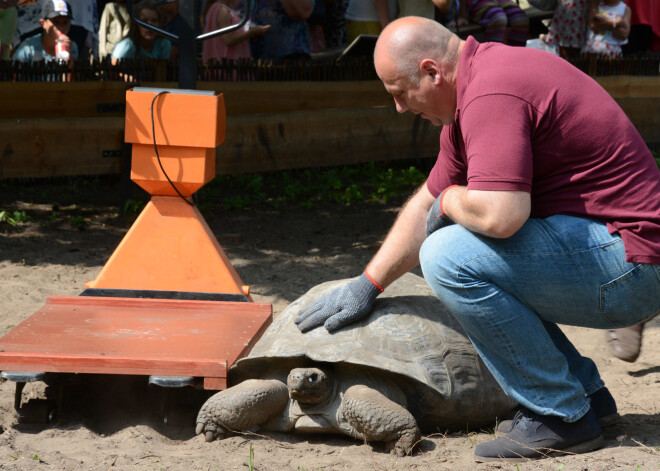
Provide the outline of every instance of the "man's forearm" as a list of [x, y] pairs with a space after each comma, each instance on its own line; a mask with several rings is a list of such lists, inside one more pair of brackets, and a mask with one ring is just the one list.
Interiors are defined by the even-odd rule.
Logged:
[[369, 263], [366, 270], [370, 276], [384, 288], [404, 274], [419, 264], [419, 250], [426, 237], [425, 228], [426, 217], [434, 199], [424, 184], [409, 200], [404, 206], [378, 252]]

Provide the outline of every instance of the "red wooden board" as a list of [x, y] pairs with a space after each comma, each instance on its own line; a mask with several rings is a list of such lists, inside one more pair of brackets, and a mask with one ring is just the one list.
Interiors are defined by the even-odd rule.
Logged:
[[123, 298], [50, 296], [39, 310], [0, 339], [0, 371], [17, 371], [182, 376], [203, 377], [206, 389], [225, 389], [228, 368], [249, 351], [272, 320], [272, 305], [248, 302], [198, 301]]

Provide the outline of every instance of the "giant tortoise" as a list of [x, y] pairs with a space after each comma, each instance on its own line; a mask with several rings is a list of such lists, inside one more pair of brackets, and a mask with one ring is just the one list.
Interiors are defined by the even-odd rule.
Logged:
[[230, 384], [236, 384], [210, 397], [198, 413], [196, 432], [211, 441], [237, 431], [267, 431], [334, 432], [369, 441], [384, 441], [388, 451], [399, 456], [408, 454], [423, 433], [444, 432], [450, 429], [472, 429], [489, 424], [509, 414], [516, 404], [506, 396], [482, 362], [459, 324], [433, 294], [423, 278], [409, 273], [388, 287], [375, 303], [371, 314], [365, 319], [331, 334], [321, 327], [302, 335], [293, 321], [299, 310], [347, 280], [333, 281], [316, 286], [289, 306], [274, 321], [247, 357], [240, 360], [230, 371]]

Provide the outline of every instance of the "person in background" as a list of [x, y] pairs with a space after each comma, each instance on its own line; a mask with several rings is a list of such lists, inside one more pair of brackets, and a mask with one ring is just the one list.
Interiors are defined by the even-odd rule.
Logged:
[[43, 30], [42, 32], [28, 38], [19, 45], [14, 54], [12, 59], [17, 62], [31, 62], [43, 60], [50, 61], [58, 59], [56, 55], [56, 43], [62, 42], [65, 49], [69, 51], [70, 59], [78, 59], [78, 53], [77, 45], [68, 36], [72, 19], [72, 10], [70, 4], [64, 0], [45, 0], [42, 7], [40, 23]]
[[120, 1], [106, 3], [101, 16], [99, 28], [99, 36], [98, 57], [102, 59], [111, 54], [116, 44], [129, 35], [131, 23], [131, 19], [125, 4], [125, 0], [118, 0]]
[[[179, 13], [179, 0], [160, 0], [155, 5], [163, 19], [162, 28], [166, 31], [178, 37], [180, 37], [182, 19]], [[175, 43], [171, 43], [170, 55], [170, 59], [174, 61], [178, 60], [179, 46]]]
[[548, 34], [540, 34], [540, 39], [550, 47], [556, 47], [558, 55], [566, 59], [574, 59], [580, 56], [581, 50], [586, 42], [588, 31], [587, 13], [590, 0], [558, 0], [550, 23], [548, 27]]
[[396, 0], [349, 0], [345, 15], [345, 24], [348, 43], [350, 43], [360, 35], [379, 35], [383, 28], [391, 21], [396, 18], [398, 13]]
[[24, 40], [41, 32], [42, 28], [40, 24], [41, 15], [43, 0], [20, 0], [17, 5], [17, 24], [13, 42], [14, 49]]
[[589, 54], [594, 54], [602, 58], [618, 58], [622, 57], [622, 45], [626, 44], [630, 29], [631, 10], [620, 0], [591, 0], [587, 18], [589, 29], [586, 43], [582, 49], [582, 53]]
[[91, 57], [97, 57], [98, 43], [99, 19], [96, 0], [69, 0], [73, 9], [76, 13], [72, 23], [69, 35], [76, 44], [79, 52], [80, 59], [88, 59]]
[[0, 0], [0, 60], [9, 60], [11, 55], [13, 38], [17, 28], [17, 11], [16, 6], [19, 0]]
[[310, 36], [306, 20], [311, 16], [314, 8], [315, 0], [255, 0], [252, 18], [253, 24], [262, 26], [270, 25], [269, 30], [263, 35], [254, 37], [250, 44], [252, 57], [266, 59], [310, 59]]
[[[128, 36], [118, 43], [114, 48], [111, 55], [111, 63], [114, 65], [123, 59], [129, 59], [138, 57], [156, 59], [170, 59], [171, 45], [168, 39], [161, 37], [154, 31], [148, 28], [141, 26], [136, 22], [132, 22]], [[154, 3], [149, 0], [144, 0], [134, 6], [134, 13], [135, 17], [144, 22], [162, 28], [163, 21], [159, 11], [155, 8]]]
[[[204, 64], [213, 59], [218, 60], [222, 58], [233, 59], [247, 58], [251, 57], [249, 40], [253, 37], [263, 35], [270, 29], [270, 25], [254, 25], [249, 20], [241, 29], [205, 40], [202, 44], [202, 56]], [[241, 6], [241, 0], [207, 0], [202, 10], [203, 16], [203, 30], [206, 33], [240, 23], [241, 18], [237, 8]]]
[[[467, 16], [470, 20], [479, 24], [484, 28], [484, 41], [489, 42], [500, 42], [515, 46], [525, 46], [529, 36], [529, 19], [525, 13], [514, 0], [460, 0], [460, 4], [458, 18], [461, 22]], [[507, 26], [509, 29], [507, 35]]]

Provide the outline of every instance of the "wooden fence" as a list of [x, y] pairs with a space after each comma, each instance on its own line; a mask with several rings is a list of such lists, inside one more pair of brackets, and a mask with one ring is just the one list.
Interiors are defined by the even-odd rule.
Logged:
[[[414, 114], [396, 114], [392, 100], [378, 80], [359, 81], [217, 82], [198, 82], [198, 88], [223, 92], [227, 113], [227, 139], [217, 150], [216, 168], [219, 175], [348, 164], [379, 160], [412, 159], [434, 156], [437, 152], [439, 129]], [[78, 175], [115, 174], [122, 172], [122, 157], [127, 151], [123, 142], [125, 93], [132, 85], [121, 82], [94, 81], [90, 82], [0, 82], [0, 178], [33, 178]], [[660, 143], [660, 76], [610, 76], [596, 78], [620, 104], [647, 142]], [[150, 82], [140, 86], [176, 88], [173, 82]]]

